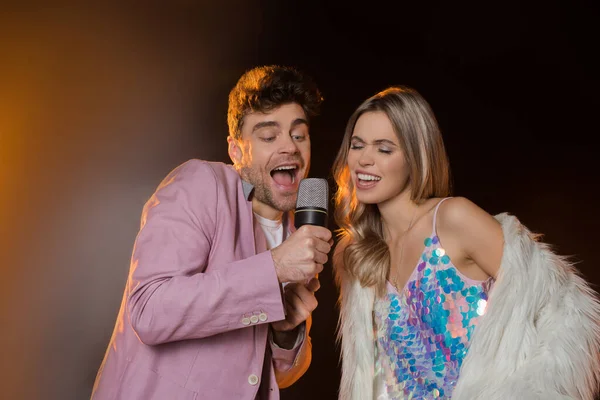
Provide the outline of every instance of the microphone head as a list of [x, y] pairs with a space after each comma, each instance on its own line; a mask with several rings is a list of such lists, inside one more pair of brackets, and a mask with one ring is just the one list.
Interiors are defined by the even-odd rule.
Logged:
[[327, 227], [329, 189], [328, 184], [326, 179], [318, 178], [306, 178], [300, 181], [299, 186], [295, 212], [294, 213], [294, 224], [297, 229], [304, 225], [314, 225]]
[[323, 209], [326, 213], [328, 210], [329, 189], [327, 180], [320, 178], [305, 178], [305, 179], [300, 180], [296, 205], [296, 209], [313, 208]]

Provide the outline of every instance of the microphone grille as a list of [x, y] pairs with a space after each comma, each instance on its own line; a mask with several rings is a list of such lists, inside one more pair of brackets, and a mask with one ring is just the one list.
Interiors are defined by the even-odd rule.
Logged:
[[327, 180], [322, 178], [306, 178], [301, 180], [299, 184], [298, 195], [296, 204], [296, 208], [303, 208], [307, 207], [312, 208], [317, 207], [327, 211], [328, 209], [329, 189]]

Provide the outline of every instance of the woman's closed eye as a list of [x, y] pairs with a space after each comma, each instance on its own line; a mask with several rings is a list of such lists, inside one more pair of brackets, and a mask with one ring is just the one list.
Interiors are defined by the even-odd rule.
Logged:
[[[364, 148], [366, 144], [358, 142], [355, 142], [350, 144], [350, 149], [353, 150], [359, 150]], [[386, 154], [391, 154], [393, 151], [390, 147], [386, 146], [381, 146], [381, 144], [378, 148], [378, 152]]]

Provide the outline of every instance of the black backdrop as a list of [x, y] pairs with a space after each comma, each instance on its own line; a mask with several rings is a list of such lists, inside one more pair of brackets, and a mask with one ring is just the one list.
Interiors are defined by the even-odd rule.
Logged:
[[[0, 392], [5, 399], [86, 399], [111, 334], [128, 270], [128, 262], [142, 206], [163, 176], [180, 163], [192, 157], [226, 161], [226, 113], [228, 92], [243, 71], [256, 65], [273, 63], [294, 65], [314, 76], [326, 98], [321, 116], [314, 123], [312, 176], [327, 177], [348, 116], [363, 99], [392, 84], [413, 86], [429, 100], [441, 125], [451, 162], [456, 195], [466, 196], [491, 213], [512, 212], [534, 231], [541, 232], [559, 253], [572, 256], [581, 271], [595, 286], [600, 280], [597, 270], [596, 156], [598, 64], [592, 59], [598, 45], [598, 7], [590, 1], [498, 2], [396, 1], [388, 5], [382, 2], [280, 1], [222, 1], [212, 3], [185, 1], [93, 5], [8, 3], [0, 7], [0, 216], [1, 220], [0, 339], [3, 346], [0, 362]], [[281, 392], [284, 399], [335, 399], [339, 381], [338, 350], [334, 343], [337, 295], [328, 266], [322, 276], [312, 334], [314, 349], [312, 368], [292, 387]]]

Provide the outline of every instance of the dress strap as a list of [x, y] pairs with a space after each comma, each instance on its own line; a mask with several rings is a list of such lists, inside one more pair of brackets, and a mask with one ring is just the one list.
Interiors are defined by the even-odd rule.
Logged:
[[442, 199], [441, 199], [436, 206], [434, 212], [433, 220], [432, 233], [434, 236], [437, 235], [436, 224], [438, 210], [440, 206], [443, 202], [452, 197], [447, 197]]

